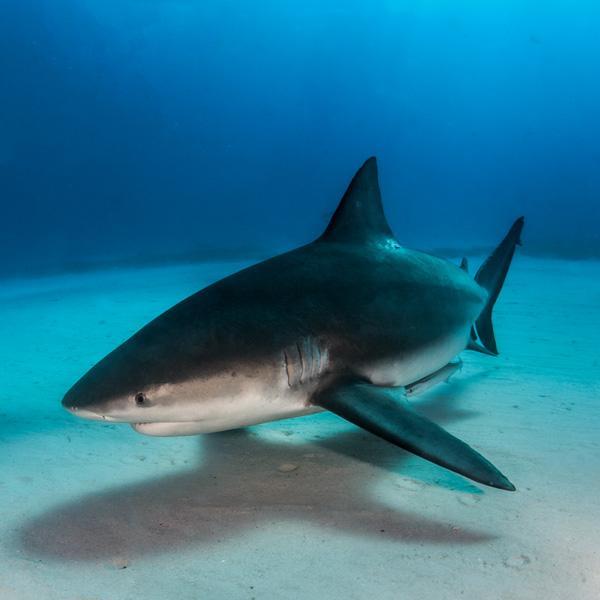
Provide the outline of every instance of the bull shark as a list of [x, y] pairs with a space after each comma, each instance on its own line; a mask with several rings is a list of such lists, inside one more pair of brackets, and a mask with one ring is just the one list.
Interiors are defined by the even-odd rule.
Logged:
[[481, 454], [411, 408], [409, 398], [448, 378], [461, 366], [457, 356], [466, 348], [492, 355], [498, 354], [492, 323], [492, 310], [505, 279], [525, 222], [521, 216], [472, 279], [465, 260], [459, 267], [446, 260], [402, 247], [392, 232], [383, 211], [375, 157], [369, 158], [355, 175], [323, 234], [311, 243], [246, 268], [191, 295], [150, 322], [85, 373], [64, 396], [63, 407], [82, 418], [130, 424], [136, 432], [152, 436], [178, 436], [223, 431], [327, 410], [406, 450], [482, 484], [514, 492], [515, 486]]

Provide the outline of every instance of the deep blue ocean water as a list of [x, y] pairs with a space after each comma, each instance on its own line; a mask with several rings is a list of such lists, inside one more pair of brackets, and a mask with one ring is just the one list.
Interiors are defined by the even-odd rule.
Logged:
[[14, 274], [128, 259], [150, 261], [187, 255], [208, 257], [257, 255], [292, 247], [318, 236], [356, 168], [370, 155], [377, 154], [386, 211], [398, 238], [406, 245], [427, 249], [491, 247], [516, 215], [528, 217], [525, 252], [582, 257], [600, 255], [599, 219], [600, 177], [600, 8], [593, 2], [491, 0], [487, 2], [391, 1], [314, 1], [6, 0], [0, 4], [0, 185], [3, 211], [0, 223], [0, 272]]

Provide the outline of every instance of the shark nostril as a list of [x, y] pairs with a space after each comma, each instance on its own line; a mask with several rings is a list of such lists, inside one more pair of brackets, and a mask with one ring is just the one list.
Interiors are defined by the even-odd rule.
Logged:
[[77, 417], [85, 419], [95, 420], [99, 421], [103, 421], [112, 420], [107, 416], [99, 413], [89, 409], [75, 406], [65, 406], [66, 410]]
[[64, 409], [70, 412], [74, 412], [78, 409], [77, 408], [74, 404], [72, 399], [68, 393], [62, 400], [61, 404]]

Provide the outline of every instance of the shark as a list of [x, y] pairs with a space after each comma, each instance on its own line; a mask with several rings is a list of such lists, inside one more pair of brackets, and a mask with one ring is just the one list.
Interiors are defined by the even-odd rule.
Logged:
[[410, 398], [451, 377], [461, 367], [460, 353], [469, 349], [493, 356], [498, 354], [491, 314], [505, 279], [524, 225], [523, 216], [516, 220], [502, 241], [472, 277], [465, 260], [458, 266], [447, 260], [403, 247], [391, 230], [383, 210], [376, 158], [371, 156], [356, 172], [324, 232], [314, 241], [241, 270], [189, 296], [148, 323], [89, 370], [66, 393], [61, 404], [74, 415], [88, 419], [130, 424], [136, 432], [151, 436], [193, 435], [241, 428], [266, 422], [328, 411], [405, 450], [481, 484], [508, 491], [516, 489], [506, 476], [479, 452], [415, 410]]

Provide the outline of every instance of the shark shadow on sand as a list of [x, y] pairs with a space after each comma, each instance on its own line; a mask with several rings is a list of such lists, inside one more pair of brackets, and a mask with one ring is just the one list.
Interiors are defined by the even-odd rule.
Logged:
[[[319, 433], [331, 433], [331, 428], [323, 427], [322, 417], [313, 417], [315, 426], [304, 427], [301, 434], [294, 434], [290, 426], [281, 424], [291, 442], [281, 443], [264, 439], [259, 428], [206, 435], [201, 438], [199, 466], [155, 480], [138, 483], [80, 497], [23, 524], [14, 541], [18, 551], [37, 558], [67, 561], [92, 561], [124, 556], [132, 560], [139, 556], [157, 554], [200, 545], [206, 547], [231, 540], [247, 531], [262, 529], [270, 523], [308, 522], [323, 532], [328, 529], [347, 534], [413, 543], [448, 544], [470, 544], [490, 542], [496, 535], [382, 503], [376, 496], [376, 482], [406, 474], [406, 460], [421, 460], [351, 425], [324, 438]], [[452, 407], [452, 399], [467, 382], [463, 380], [429, 394], [418, 406], [420, 413], [442, 422], [474, 417], [477, 413]], [[483, 493], [455, 474], [423, 462], [410, 472], [419, 489], [428, 484], [442, 485], [458, 492]], [[424, 492], [397, 487], [398, 507], [412, 494]], [[299, 466], [293, 472], [280, 472], [277, 467], [287, 463]]]

